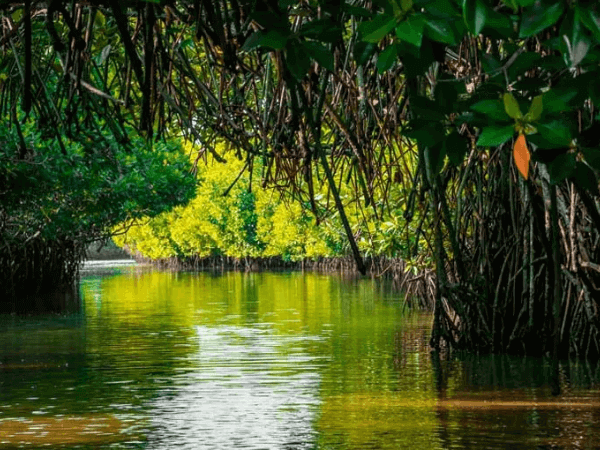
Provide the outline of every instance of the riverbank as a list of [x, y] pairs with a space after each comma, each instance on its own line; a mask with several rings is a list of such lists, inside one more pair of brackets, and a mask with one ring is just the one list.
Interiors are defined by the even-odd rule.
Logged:
[[[354, 276], [361, 276], [352, 257], [336, 257], [309, 259], [298, 261], [287, 261], [280, 257], [258, 258], [237, 258], [224, 256], [176, 258], [177, 257], [153, 260], [134, 253], [131, 257], [141, 264], [149, 264], [165, 269], [183, 271], [258, 271], [311, 271], [327, 273], [342, 273]], [[406, 262], [399, 258], [375, 257], [366, 257], [364, 261], [368, 276], [375, 278], [385, 278], [391, 280], [395, 288], [404, 293], [404, 299], [408, 306], [426, 310], [433, 310], [435, 303], [435, 273], [433, 269], [422, 269], [416, 273], [407, 266]]]

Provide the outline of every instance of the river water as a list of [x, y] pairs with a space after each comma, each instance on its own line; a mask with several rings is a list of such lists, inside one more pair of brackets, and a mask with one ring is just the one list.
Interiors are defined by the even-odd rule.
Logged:
[[552, 396], [552, 371], [548, 361], [496, 356], [455, 355], [451, 360], [432, 357], [427, 346], [431, 315], [407, 311], [399, 295], [382, 281], [307, 273], [173, 273], [125, 265], [105, 268], [94, 266], [83, 271], [79, 288], [80, 304], [67, 314], [0, 315], [0, 448], [181, 449], [275, 449], [279, 450], [416, 449], [533, 449], [600, 448], [600, 370], [597, 364], [578, 362], [562, 363], [559, 370], [560, 395]]

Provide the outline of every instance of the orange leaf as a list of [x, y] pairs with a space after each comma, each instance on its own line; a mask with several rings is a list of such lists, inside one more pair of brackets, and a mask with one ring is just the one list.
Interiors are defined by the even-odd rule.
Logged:
[[513, 155], [517, 168], [524, 178], [527, 179], [528, 177], [529, 165], [530, 157], [530, 153], [527, 147], [525, 136], [523, 134], [519, 134], [514, 146], [513, 151]]

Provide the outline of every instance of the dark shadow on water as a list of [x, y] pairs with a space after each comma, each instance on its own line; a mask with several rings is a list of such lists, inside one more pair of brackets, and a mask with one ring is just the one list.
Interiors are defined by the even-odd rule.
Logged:
[[69, 285], [43, 291], [37, 294], [23, 294], [16, 298], [8, 298], [0, 299], [0, 314], [38, 315], [49, 314], [67, 314], [80, 312], [81, 308], [81, 300], [78, 283], [74, 283]]
[[431, 356], [433, 380], [437, 393], [436, 417], [438, 421], [437, 438], [441, 448], [542, 449], [600, 448], [600, 373], [600, 365], [598, 361], [570, 360], [554, 361], [550, 358], [538, 358], [497, 355], [456, 354], [445, 359], [433, 352]]

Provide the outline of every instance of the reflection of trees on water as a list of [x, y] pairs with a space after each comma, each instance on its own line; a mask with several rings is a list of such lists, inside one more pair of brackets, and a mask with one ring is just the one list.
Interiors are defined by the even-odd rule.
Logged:
[[550, 359], [513, 357], [506, 355], [485, 355], [461, 354], [447, 360], [440, 360], [439, 355], [435, 354], [431, 358], [438, 389], [438, 399], [436, 414], [439, 422], [438, 435], [444, 448], [469, 448], [475, 446], [494, 448], [534, 449], [539, 448], [597, 448], [600, 444], [600, 398], [596, 395], [600, 382], [600, 364], [581, 361], [563, 361], [556, 367]]
[[396, 295], [370, 280], [348, 280], [313, 274], [199, 274], [159, 272], [136, 268], [123, 268], [108, 274], [91, 274], [81, 280], [81, 309], [72, 315], [0, 316], [0, 404], [8, 405], [6, 417], [50, 418], [57, 414], [104, 417], [136, 422], [132, 433], [142, 437], [145, 448], [232, 448], [315, 449], [324, 450], [482, 448], [588, 448], [598, 446], [600, 414], [594, 398], [600, 387], [600, 365], [582, 362], [562, 363], [557, 374], [562, 394], [552, 397], [553, 367], [544, 360], [456, 354], [446, 360], [428, 352], [430, 316], [407, 314]]
[[52, 288], [33, 294], [24, 294], [15, 298], [9, 297], [1, 299], [0, 304], [0, 314], [20, 314], [39, 315], [52, 313], [65, 314], [71, 314], [79, 312], [81, 307], [81, 299], [78, 286], [75, 284], [67, 284], [57, 288]]

